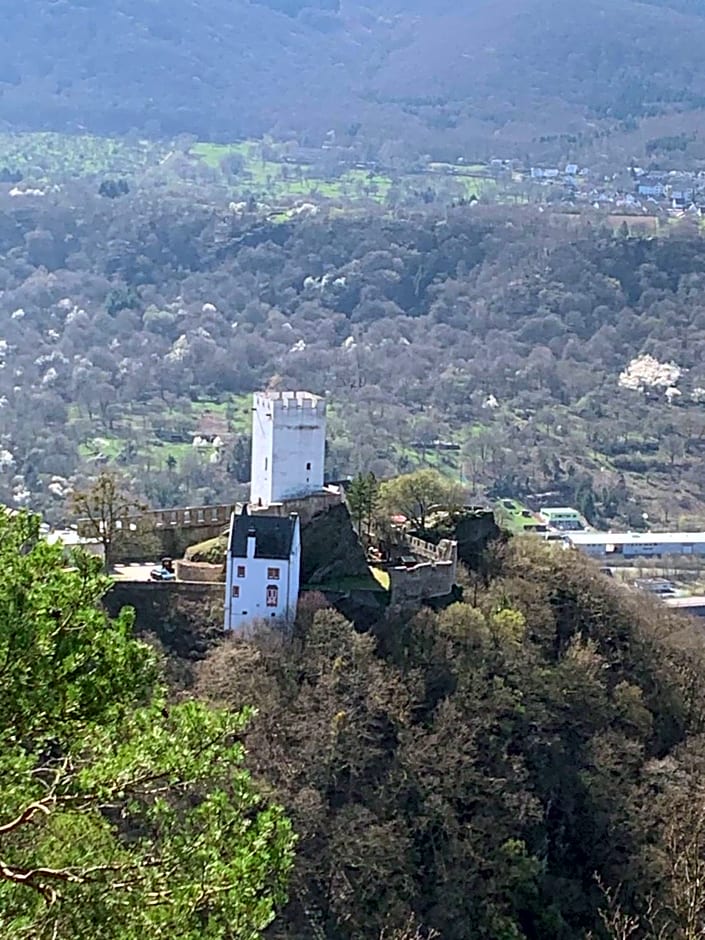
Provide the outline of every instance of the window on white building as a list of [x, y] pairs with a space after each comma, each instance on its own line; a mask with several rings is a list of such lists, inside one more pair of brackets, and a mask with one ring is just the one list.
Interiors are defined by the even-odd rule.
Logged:
[[240, 578], [245, 578], [246, 574], [246, 569], [244, 565], [241, 565], [237, 566], [237, 577]]
[[267, 607], [276, 607], [278, 604], [278, 594], [279, 588], [275, 585], [268, 585], [266, 593], [266, 603]]
[[239, 598], [240, 594], [240, 589], [239, 585], [234, 585], [232, 588], [232, 597], [235, 598]]
[[267, 576], [269, 580], [280, 580], [280, 568], [276, 567], [269, 567], [268, 570]]
[[309, 471], [312, 469], [312, 466], [310, 462], [306, 464], [306, 470]]

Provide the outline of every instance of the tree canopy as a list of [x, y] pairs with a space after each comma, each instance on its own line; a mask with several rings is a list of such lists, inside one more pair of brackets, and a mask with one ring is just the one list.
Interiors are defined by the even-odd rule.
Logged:
[[125, 535], [129, 517], [146, 508], [141, 502], [130, 495], [125, 482], [114, 473], [103, 471], [87, 488], [72, 492], [70, 501], [72, 509], [86, 527], [86, 534], [101, 543], [106, 570], [110, 570], [116, 546]]
[[99, 602], [109, 585], [96, 560], [77, 553], [69, 569], [60, 546], [49, 546], [40, 538], [37, 518], [0, 513], [0, 663], [0, 934], [13, 940], [54, 940], [58, 938], [134, 940], [165, 937], [258, 939], [285, 897], [285, 883], [292, 856], [292, 830], [280, 807], [261, 797], [244, 766], [243, 733], [251, 712], [219, 710], [194, 701], [172, 705], [164, 694], [154, 651], [133, 637], [130, 612], [110, 621]]
[[370, 472], [366, 474], [359, 473], [351, 482], [346, 494], [346, 500], [354, 523], [358, 533], [363, 540], [369, 540], [372, 525], [380, 506], [380, 485], [373, 473]]
[[428, 469], [406, 474], [384, 482], [381, 486], [379, 492], [381, 504], [389, 514], [402, 514], [416, 530], [425, 531], [429, 517], [434, 510], [451, 511], [462, 505], [462, 493], [459, 487], [435, 470]]
[[[680, 617], [620, 588], [579, 555], [519, 537], [499, 550], [495, 575], [477, 591], [476, 604], [453, 604], [443, 611], [391, 612], [363, 636], [335, 610], [309, 611], [293, 637], [267, 633], [216, 648], [199, 667], [195, 692], [212, 701], [256, 702], [258, 711], [247, 746], [253, 769], [266, 778], [290, 812], [299, 836], [290, 902], [271, 928], [276, 940], [315, 936], [339, 940], [378, 940], [379, 936], [424, 937], [432, 930], [445, 940], [693, 940], [702, 936], [705, 894], [700, 874], [705, 856], [702, 779], [705, 690], [702, 649]], [[420, 931], [404, 932], [410, 916]]]

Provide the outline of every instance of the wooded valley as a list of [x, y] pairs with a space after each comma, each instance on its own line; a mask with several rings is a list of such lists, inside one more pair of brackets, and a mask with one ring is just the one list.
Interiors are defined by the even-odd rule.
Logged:
[[[44, 196], [3, 197], [0, 206], [0, 314], [2, 318], [0, 497], [12, 504], [40, 507], [51, 519], [60, 517], [70, 483], [106, 461], [123, 468], [154, 507], [236, 498], [249, 473], [249, 394], [271, 382], [327, 394], [331, 402], [328, 474], [333, 479], [369, 470], [381, 478], [428, 464], [442, 470], [479, 499], [553, 492], [603, 524], [618, 520], [638, 528], [644, 512], [662, 522], [702, 523], [705, 499], [699, 465], [705, 444], [702, 289], [705, 277], [705, 241], [695, 226], [684, 222], [655, 237], [628, 237], [591, 218], [482, 206], [388, 212], [370, 207], [274, 221], [207, 202], [207, 190], [138, 188], [111, 200], [79, 182]], [[643, 354], [674, 367], [664, 384], [633, 386], [619, 378]], [[223, 434], [227, 445], [217, 454], [191, 446], [204, 426]], [[455, 442], [455, 451], [437, 449], [442, 440]]]
[[[0, 818], [0, 938], [12, 940], [699, 940], [705, 935], [705, 656], [701, 627], [649, 592], [658, 581], [671, 603], [692, 602], [665, 579], [599, 567], [566, 541], [542, 541], [532, 509], [551, 504], [557, 516], [599, 529], [612, 556], [615, 528], [651, 556], [662, 551], [643, 531], [705, 530], [705, 0], [466, 0], [26, 0], [4, 9], [0, 34]], [[325, 397], [327, 426], [287, 412], [286, 439], [269, 449], [251, 473], [253, 392], [299, 390]], [[287, 468], [295, 453], [297, 492], [251, 501], [261, 511], [223, 533], [234, 503], [250, 498], [249, 478]], [[689, 595], [702, 591], [691, 537], [662, 543], [681, 546]], [[101, 559], [52, 539], [81, 515], [85, 530], [63, 532], [103, 554]], [[254, 523], [289, 535], [266, 554]], [[310, 508], [308, 526], [291, 516], [290, 494]], [[317, 447], [311, 463], [298, 446], [305, 433]]]

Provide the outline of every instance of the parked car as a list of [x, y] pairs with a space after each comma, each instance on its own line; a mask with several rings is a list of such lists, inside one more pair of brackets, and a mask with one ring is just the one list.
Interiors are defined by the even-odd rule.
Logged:
[[150, 579], [154, 581], [163, 582], [172, 581], [176, 579], [176, 575], [174, 571], [172, 558], [166, 557], [161, 560], [160, 565], [156, 566], [150, 571]]

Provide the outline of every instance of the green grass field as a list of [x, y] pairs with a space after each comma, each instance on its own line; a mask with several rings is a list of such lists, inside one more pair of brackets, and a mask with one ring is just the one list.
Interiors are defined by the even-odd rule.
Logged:
[[[296, 197], [307, 198], [321, 197], [333, 200], [353, 200], [364, 196], [380, 201], [385, 199], [392, 185], [391, 178], [363, 170], [353, 169], [347, 171], [338, 178], [325, 178], [314, 174], [309, 166], [302, 164], [293, 164], [284, 160], [284, 154], [279, 160], [262, 158], [262, 149], [257, 142], [245, 141], [237, 144], [218, 144], [199, 142], [190, 149], [190, 154], [215, 170], [220, 169], [223, 159], [236, 154], [243, 159], [243, 166], [237, 181], [274, 198]], [[278, 152], [276, 147], [268, 149]]]
[[[81, 409], [74, 405], [69, 409], [69, 423], [84, 437], [78, 451], [85, 460], [92, 460], [101, 455], [110, 463], [119, 463], [121, 454], [127, 457], [132, 465], [148, 466], [154, 469], [165, 469], [171, 457], [179, 464], [189, 456], [208, 461], [212, 452], [211, 448], [193, 448], [192, 437], [197, 434], [202, 421], [209, 416], [220, 419], [224, 423], [223, 431], [235, 435], [248, 435], [251, 421], [251, 395], [227, 396], [222, 401], [206, 400], [184, 403], [180, 406], [143, 408], [121, 414], [114, 422], [112, 431], [95, 432], [95, 425]], [[183, 440], [172, 441], [162, 439], [164, 432], [177, 433]]]
[[301, 585], [305, 590], [318, 590], [345, 593], [352, 591], [370, 591], [381, 595], [389, 592], [390, 580], [387, 572], [371, 567], [369, 575], [333, 579], [322, 584], [312, 585]]
[[[251, 140], [229, 143], [198, 142], [185, 149], [169, 141], [151, 141], [127, 138], [110, 138], [91, 135], [68, 135], [48, 133], [0, 133], [0, 169], [20, 174], [26, 184], [56, 184], [82, 178], [101, 180], [108, 177], [123, 177], [137, 186], [148, 172], [151, 179], [170, 181], [183, 177], [184, 165], [202, 166], [210, 171], [219, 184], [228, 187], [234, 200], [253, 195], [263, 202], [328, 199], [332, 204], [347, 205], [371, 200], [385, 205], [393, 192], [396, 197], [412, 196], [431, 190], [443, 199], [480, 196], [497, 188], [494, 180], [482, 177], [483, 166], [455, 166], [429, 163], [428, 171], [395, 177], [354, 167], [325, 177], [317, 173], [312, 165], [287, 160], [285, 145]], [[241, 159], [241, 167], [233, 176], [223, 168], [224, 158], [235, 155]]]
[[232, 144], [218, 144], [203, 142], [198, 142], [191, 148], [191, 152], [200, 158], [209, 166], [214, 168], [218, 168], [222, 160], [226, 157], [233, 154], [239, 154], [245, 159], [249, 161], [254, 159], [256, 155], [256, 145], [249, 142], [244, 142]]

